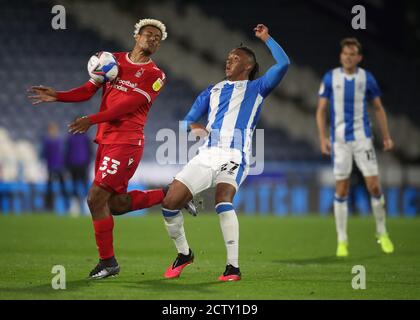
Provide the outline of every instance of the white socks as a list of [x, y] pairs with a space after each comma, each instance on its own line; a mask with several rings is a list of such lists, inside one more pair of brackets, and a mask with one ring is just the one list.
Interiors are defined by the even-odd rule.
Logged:
[[[336, 194], [334, 201], [334, 211], [338, 241], [347, 241], [347, 221], [348, 211], [347, 198], [339, 198]], [[375, 218], [376, 224], [376, 231], [378, 235], [381, 235], [387, 233], [385, 223], [385, 216], [386, 216], [384, 203], [385, 205], [384, 197], [382, 194], [379, 198], [371, 196], [371, 203], [373, 214]]]
[[[227, 253], [227, 263], [237, 268], [239, 267], [238, 259], [239, 257], [239, 223], [234, 209], [232, 203], [220, 203], [216, 206], [216, 210], [219, 216], [220, 224]], [[165, 225], [169, 235], [174, 242], [178, 252], [188, 256], [189, 253], [189, 246], [187, 242], [183, 225], [184, 221], [182, 213], [178, 210], [171, 210], [162, 208], [162, 212], [164, 216]]]
[[382, 194], [379, 198], [371, 196], [371, 204], [376, 223], [376, 230], [378, 235], [382, 235], [386, 233], [385, 220], [385, 214], [386, 216], [384, 204], [385, 206], [385, 202], [384, 197]]
[[334, 211], [336, 227], [338, 241], [340, 242], [344, 241], [347, 241], [347, 227], [348, 209], [347, 198], [341, 198], [336, 195], [335, 194], [334, 203]]
[[220, 224], [226, 248], [227, 254], [227, 263], [237, 268], [239, 267], [238, 259], [239, 257], [239, 225], [236, 213], [231, 203], [223, 202], [216, 205], [216, 210], [219, 216]]
[[184, 221], [182, 213], [178, 210], [169, 210], [162, 207], [162, 212], [164, 216], [165, 225], [169, 235], [174, 242], [174, 243], [178, 252], [185, 255], [189, 255], [189, 246], [187, 242], [183, 225]]

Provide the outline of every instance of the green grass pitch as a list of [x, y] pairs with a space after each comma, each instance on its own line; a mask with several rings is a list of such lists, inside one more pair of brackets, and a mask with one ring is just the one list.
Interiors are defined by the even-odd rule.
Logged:
[[[374, 218], [350, 217], [349, 222], [350, 255], [346, 260], [334, 257], [336, 246], [334, 219], [330, 217], [307, 216], [303, 217], [239, 216], [240, 226], [240, 262], [243, 278], [240, 282], [221, 283], [216, 280], [225, 267], [225, 250], [216, 214], [201, 214], [195, 218], [185, 214], [185, 226], [190, 245], [195, 253], [195, 263], [186, 268], [180, 278], [169, 280], [162, 277], [164, 271], [177, 255], [172, 242], [168, 237], [160, 215], [156, 212], [138, 217], [116, 217], [114, 240], [116, 256], [121, 266], [121, 272], [118, 277], [97, 281], [87, 280], [87, 274], [97, 261], [97, 254], [90, 217], [75, 218], [47, 215], [0, 216], [0, 299], [162, 299], [166, 300], [191, 299], [251, 299], [420, 299], [420, 219], [388, 218], [388, 228], [395, 245], [395, 254], [383, 255], [374, 237]], [[51, 281], [54, 276], [51, 272], [53, 265], [63, 265], [66, 270], [66, 290], [52, 290]], [[354, 265], [363, 265], [366, 270], [366, 290], [354, 290], [351, 285], [354, 276], [351, 272]]]

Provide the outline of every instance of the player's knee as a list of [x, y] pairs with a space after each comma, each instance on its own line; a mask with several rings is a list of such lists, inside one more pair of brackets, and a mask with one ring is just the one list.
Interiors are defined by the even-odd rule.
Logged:
[[336, 183], [336, 192], [335, 190], [336, 196], [337, 196], [341, 198], [345, 198], [348, 196], [349, 190], [349, 182], [347, 181], [340, 181]]
[[215, 205], [218, 205], [220, 203], [224, 203], [229, 202], [227, 203], [232, 203], [233, 199], [227, 195], [223, 195], [217, 196], [216, 194], [215, 201]]
[[117, 195], [111, 196], [109, 200], [108, 201], [108, 205], [113, 215], [120, 215], [127, 212], [131, 210], [131, 198], [128, 194], [125, 194], [121, 195]]
[[87, 203], [91, 213], [94, 214], [99, 212], [104, 211], [104, 207], [105, 207], [107, 203], [107, 199], [94, 189], [91, 189], [88, 194]]
[[91, 213], [94, 213], [99, 211], [101, 207], [101, 205], [102, 204], [98, 203], [97, 199], [98, 198], [93, 195], [89, 195], [87, 201], [88, 206]]
[[374, 183], [370, 185], [368, 185], [368, 190], [370, 195], [377, 197], [381, 195], [381, 189], [379, 184], [375, 183]]
[[216, 205], [223, 202], [227, 202], [231, 203], [233, 201], [234, 193], [235, 195], [235, 190], [230, 188], [219, 188], [216, 190], [215, 199], [215, 205]]
[[336, 196], [340, 198], [346, 198], [348, 195], [348, 190], [344, 189], [336, 189]]
[[177, 199], [169, 194], [167, 194], [164, 199], [162, 203], [162, 207], [169, 210], [177, 210], [181, 208], [180, 205], [179, 201], [177, 201]]

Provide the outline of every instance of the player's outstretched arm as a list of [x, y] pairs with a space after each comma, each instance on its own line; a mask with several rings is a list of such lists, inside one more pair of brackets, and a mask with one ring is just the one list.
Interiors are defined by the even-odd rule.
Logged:
[[286, 73], [290, 64], [290, 59], [279, 44], [269, 35], [269, 30], [266, 26], [262, 24], [258, 24], [254, 29], [256, 37], [262, 40], [267, 46], [271, 52], [276, 62], [264, 75], [262, 78], [262, 87], [263, 91], [267, 94], [278, 85]]
[[88, 100], [93, 96], [102, 85], [98, 83], [91, 79], [83, 85], [79, 87], [66, 91], [56, 91], [54, 88], [41, 86], [32, 86], [28, 91], [29, 94], [28, 97], [32, 102], [33, 106], [45, 102], [52, 102], [56, 101], [63, 102], [80, 102]]
[[33, 103], [31, 104], [36, 105], [45, 102], [52, 102], [57, 101], [57, 91], [54, 89], [50, 87], [45, 87], [41, 85], [39, 86], [33, 86], [27, 90], [28, 94], [28, 99]]
[[380, 127], [383, 140], [383, 151], [387, 151], [391, 150], [394, 146], [394, 144], [389, 131], [388, 125], [387, 116], [380, 97], [377, 97], [372, 100], [373, 107], [374, 105], [375, 115]]

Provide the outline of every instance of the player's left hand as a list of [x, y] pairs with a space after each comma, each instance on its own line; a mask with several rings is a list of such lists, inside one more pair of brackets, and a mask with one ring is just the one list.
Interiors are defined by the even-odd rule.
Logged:
[[70, 124], [68, 126], [70, 134], [71, 133], [75, 134], [79, 133], [83, 133], [87, 132], [91, 125], [92, 125], [89, 118], [86, 116], [78, 118]]
[[266, 41], [268, 40], [270, 36], [269, 37], [268, 31], [268, 27], [263, 24], [259, 24], [254, 28], [255, 36], [265, 42]]
[[207, 131], [205, 126], [201, 124], [196, 123], [192, 123], [191, 125], [190, 123], [191, 133], [196, 137], [204, 138], [208, 136], [209, 132]]
[[389, 151], [393, 149], [394, 145], [394, 144], [393, 140], [389, 138], [390, 139], [384, 139], [383, 144], [383, 150], [385, 151]]

